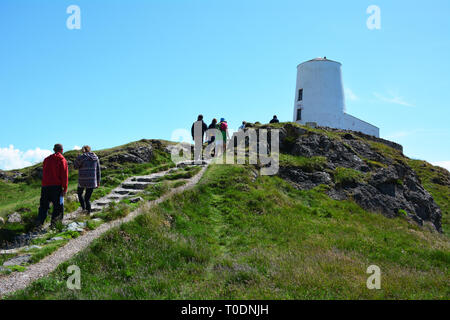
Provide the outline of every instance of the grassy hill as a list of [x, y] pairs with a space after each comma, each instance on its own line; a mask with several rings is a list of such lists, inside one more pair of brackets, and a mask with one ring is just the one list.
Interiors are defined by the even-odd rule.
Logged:
[[[396, 146], [351, 133], [332, 130], [306, 128], [296, 125], [281, 124], [267, 127], [281, 127], [280, 173], [276, 176], [259, 176], [256, 165], [210, 165], [197, 187], [172, 197], [133, 221], [105, 234], [72, 259], [61, 265], [50, 275], [35, 282], [28, 288], [13, 295], [11, 299], [449, 299], [450, 233], [450, 184], [448, 171], [418, 160], [407, 159]], [[148, 173], [173, 165], [165, 148], [170, 143], [151, 140], [137, 142], [98, 153], [105, 168], [105, 183], [102, 188], [105, 193], [129, 175]], [[390, 180], [382, 180], [381, 190], [403, 190], [407, 193], [416, 188], [423, 197], [422, 185], [431, 195], [429, 202], [440, 207], [442, 218], [437, 221], [443, 232], [439, 234], [431, 222], [420, 226], [410, 218], [412, 214], [402, 210], [387, 214], [374, 210], [364, 209], [356, 191], [374, 189], [369, 185], [391, 174]], [[35, 167], [24, 169], [18, 182], [3, 182], [5, 193], [12, 197], [0, 203], [0, 209], [7, 213], [37, 203], [39, 186]], [[67, 267], [73, 264], [80, 266], [82, 274], [82, 288], [79, 292], [66, 289]], [[366, 268], [374, 264], [382, 268], [381, 290], [368, 290]], [[154, 151], [152, 157], [142, 163], [127, 162], [131, 153], [149, 146]], [[17, 204], [18, 198], [13, 198], [19, 188], [23, 190], [27, 203]], [[413, 205], [401, 197], [407, 207], [420, 208], [420, 200]], [[392, 174], [393, 168], [402, 173], [400, 178]], [[324, 177], [331, 177], [331, 181], [324, 183], [319, 178]], [[73, 189], [76, 176], [71, 176], [71, 184]]]
[[[319, 188], [307, 191], [297, 190], [279, 177], [255, 177], [251, 167], [223, 165], [212, 165], [195, 189], [173, 197], [134, 221], [108, 233], [75, 258], [63, 264], [51, 275], [36, 282], [27, 289], [12, 296], [18, 299], [234, 299], [380, 299], [448, 299], [450, 295], [448, 284], [450, 258], [448, 237], [419, 227], [401, 218], [389, 219], [380, 214], [368, 213], [353, 202], [332, 200]], [[74, 292], [67, 290], [65, 282], [67, 265], [77, 264], [82, 269], [82, 290]], [[366, 289], [366, 268], [373, 263], [382, 269], [382, 289], [373, 291]]]
[[[108, 149], [95, 151], [101, 160], [102, 174], [102, 182], [100, 187], [93, 193], [92, 200], [96, 200], [107, 194], [122, 181], [131, 176], [159, 171], [173, 166], [170, 155], [165, 148], [173, 143], [162, 140], [143, 140], [138, 141]], [[6, 220], [7, 216], [14, 212], [19, 212], [22, 216], [23, 222], [4, 225], [0, 225], [0, 242], [10, 239], [18, 234], [28, 231], [32, 228], [34, 219], [37, 215], [39, 204], [41, 185], [42, 162], [33, 166], [18, 170], [3, 172], [3, 179], [0, 179], [0, 216]], [[78, 208], [76, 193], [78, 177], [77, 172], [71, 165], [80, 151], [69, 151], [64, 153], [69, 165], [69, 181], [68, 196], [65, 205], [65, 212], [71, 212]]]

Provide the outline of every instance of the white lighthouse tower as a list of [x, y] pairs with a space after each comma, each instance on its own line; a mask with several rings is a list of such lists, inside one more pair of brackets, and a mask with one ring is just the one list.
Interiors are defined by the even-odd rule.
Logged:
[[379, 128], [357, 118], [345, 113], [345, 102], [343, 85], [342, 80], [341, 63], [327, 59], [326, 58], [317, 58], [300, 64], [297, 68], [297, 80], [295, 98], [293, 121], [302, 124], [311, 123], [315, 123], [320, 126], [352, 130], [379, 137]]

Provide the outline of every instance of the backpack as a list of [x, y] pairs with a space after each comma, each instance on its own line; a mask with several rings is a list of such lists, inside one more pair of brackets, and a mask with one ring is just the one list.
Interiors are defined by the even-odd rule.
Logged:
[[227, 123], [225, 122], [221, 122], [220, 126], [220, 130], [222, 131], [226, 131], [228, 128]]

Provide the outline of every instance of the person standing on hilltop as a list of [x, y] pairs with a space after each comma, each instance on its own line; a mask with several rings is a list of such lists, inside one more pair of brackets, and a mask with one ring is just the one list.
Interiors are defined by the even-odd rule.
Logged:
[[213, 130], [210, 129], [219, 129], [219, 126], [217, 124], [217, 119], [214, 118], [211, 123], [208, 127], [208, 131], [211, 130], [208, 137], [208, 145], [214, 142], [215, 140], [215, 135]]
[[221, 131], [222, 135], [222, 139], [219, 138], [217, 142], [218, 145], [222, 145], [223, 147], [223, 151], [225, 151], [226, 147], [226, 143], [229, 138], [228, 125], [226, 120], [224, 119], [226, 118], [221, 118], [219, 125], [219, 130]]
[[271, 119], [270, 124], [279, 123], [279, 121], [276, 115], [274, 115], [272, 121]]
[[90, 199], [92, 195], [94, 189], [100, 187], [101, 175], [100, 162], [98, 157], [95, 153], [91, 152], [91, 147], [86, 145], [82, 149], [82, 154], [78, 156], [74, 163], [74, 168], [79, 170], [78, 186], [77, 191], [78, 196], [81, 208], [89, 214], [91, 213], [91, 206]]
[[64, 212], [64, 197], [67, 192], [68, 184], [68, 167], [67, 162], [63, 155], [63, 146], [60, 144], [54, 144], [54, 153], [46, 158], [43, 163], [43, 170], [41, 194], [39, 211], [37, 219], [35, 223], [38, 228], [42, 226], [47, 217], [49, 208], [51, 202], [53, 205], [53, 209], [51, 223], [51, 228], [55, 227], [57, 222], [62, 221]]
[[245, 130], [247, 122], [246, 124], [246, 121], [244, 121], [243, 120], [242, 125], [237, 129], [241, 131], [242, 129], [242, 131]]
[[193, 123], [192, 127], [191, 128], [191, 134], [195, 144], [194, 149], [194, 159], [197, 160], [201, 158], [202, 153], [203, 141], [205, 133], [208, 129], [206, 124], [203, 120], [203, 115], [199, 115], [197, 121]]

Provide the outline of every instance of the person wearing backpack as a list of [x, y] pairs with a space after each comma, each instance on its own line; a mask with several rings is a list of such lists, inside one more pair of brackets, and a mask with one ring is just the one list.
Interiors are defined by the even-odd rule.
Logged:
[[218, 139], [222, 141], [220, 142], [222, 143], [218, 144], [223, 146], [223, 151], [225, 151], [226, 147], [226, 143], [229, 138], [228, 125], [226, 120], [224, 119], [226, 118], [221, 118], [219, 125], [219, 130], [221, 131], [222, 135], [222, 139]]

